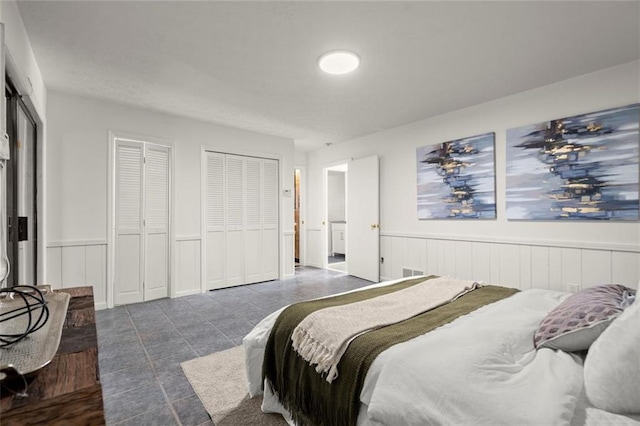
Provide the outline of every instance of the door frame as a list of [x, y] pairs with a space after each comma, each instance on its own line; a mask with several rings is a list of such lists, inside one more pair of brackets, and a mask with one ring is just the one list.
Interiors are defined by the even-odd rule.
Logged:
[[168, 147], [170, 152], [169, 159], [169, 227], [168, 250], [168, 293], [171, 298], [175, 297], [176, 291], [176, 280], [175, 273], [176, 269], [175, 248], [176, 244], [175, 227], [175, 206], [174, 202], [175, 186], [175, 144], [173, 140], [164, 139], [153, 136], [144, 135], [123, 131], [109, 130], [108, 135], [108, 186], [107, 215], [107, 280], [106, 284], [107, 308], [114, 308], [115, 274], [115, 243], [116, 239], [115, 218], [115, 193], [116, 187], [115, 183], [116, 175], [115, 170], [116, 140], [122, 140], [143, 143], [148, 143]]
[[[9, 269], [13, 272], [11, 284], [6, 280], [8, 286], [18, 285], [18, 275], [17, 258], [19, 254], [19, 242], [17, 238], [18, 227], [17, 198], [18, 187], [17, 146], [14, 142], [17, 138], [18, 131], [17, 127], [18, 109], [21, 108], [26, 118], [33, 126], [33, 173], [33, 228], [27, 232], [33, 237], [34, 284], [38, 284], [38, 277], [42, 278], [42, 268], [40, 264], [43, 260], [39, 257], [40, 249], [38, 228], [40, 215], [39, 202], [40, 194], [38, 190], [40, 182], [38, 175], [43, 170], [38, 160], [42, 142], [38, 143], [41, 135], [40, 122], [32, 112], [32, 108], [24, 101], [22, 95], [11, 79], [7, 78], [5, 82], [5, 92], [10, 92], [11, 96], [6, 105], [6, 132], [9, 137], [10, 160], [5, 163], [5, 179], [7, 180], [9, 175], [8, 164], [12, 161], [11, 175], [12, 183], [11, 188], [6, 185], [5, 197], [2, 201], [6, 203], [10, 191], [13, 197], [13, 212], [4, 211], [5, 216], [11, 215], [12, 221], [12, 231], [10, 236], [5, 228], [7, 246], [2, 249], [8, 251], [10, 243], [14, 268]], [[6, 228], [9, 224], [4, 221]]]
[[[306, 231], [306, 193], [307, 171], [307, 167], [304, 165], [294, 166], [294, 170], [300, 170], [299, 199], [299, 212], [300, 226], [297, 231], [299, 235], [299, 263], [302, 267], [307, 265], [307, 261]], [[294, 250], [293, 256], [294, 268], [294, 276], [295, 274], [295, 248]], [[295, 208], [295, 197], [294, 199], [294, 210]]]
[[[344, 160], [340, 160], [323, 164], [322, 176], [323, 176], [322, 184], [323, 192], [323, 208], [322, 212], [323, 216], [322, 223], [322, 269], [328, 269], [328, 261], [329, 241], [330, 227], [328, 219], [328, 172], [333, 169], [345, 168], [345, 187], [348, 180], [348, 172], [349, 164], [354, 158], [349, 158]], [[345, 188], [345, 218], [348, 218], [348, 213], [346, 203], [348, 195], [346, 187]], [[345, 240], [345, 257], [347, 258], [349, 248]], [[348, 233], [348, 221], [345, 227]]]
[[[200, 293], [204, 293], [208, 292], [206, 276], [207, 249], [206, 202], [207, 162], [206, 156], [207, 152], [275, 160], [278, 162], [278, 279], [284, 279], [286, 272], [285, 262], [287, 262], [285, 255], [284, 238], [284, 216], [283, 212], [290, 211], [293, 220], [293, 205], [285, 209], [284, 203], [283, 190], [286, 181], [292, 184], [293, 169], [288, 169], [285, 175], [285, 170], [283, 156], [279, 154], [260, 152], [231, 149], [222, 149], [218, 146], [208, 145], [201, 145], [200, 154], [201, 179], [200, 184], [200, 202], [201, 206], [200, 237], [201, 254], [200, 259]], [[293, 200], [290, 196], [288, 199]]]

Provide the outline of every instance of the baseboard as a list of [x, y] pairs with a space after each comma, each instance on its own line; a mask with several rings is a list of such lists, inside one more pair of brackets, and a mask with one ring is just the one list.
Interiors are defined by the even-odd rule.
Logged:
[[100, 310], [107, 309], [107, 303], [105, 302], [98, 302], [100, 303], [95, 303], [95, 310]]
[[190, 290], [180, 291], [175, 293], [175, 298], [189, 295], [200, 294], [202, 293], [200, 289], [192, 289]]

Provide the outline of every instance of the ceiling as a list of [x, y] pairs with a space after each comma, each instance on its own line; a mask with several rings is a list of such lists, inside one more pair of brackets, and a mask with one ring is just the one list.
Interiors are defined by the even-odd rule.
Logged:
[[[118, 1], [19, 1], [19, 7], [47, 88], [119, 102], [134, 106], [294, 139], [297, 149], [308, 150], [337, 143], [640, 58], [640, 2], [513, 1], [509, 2], [472, 1], [372, 2]], [[354, 74], [339, 76], [324, 75], [317, 67], [317, 58], [327, 50], [350, 49], [361, 55], [362, 65]]]

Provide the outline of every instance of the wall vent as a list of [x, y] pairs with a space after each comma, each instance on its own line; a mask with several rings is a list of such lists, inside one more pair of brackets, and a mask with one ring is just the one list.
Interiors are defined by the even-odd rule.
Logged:
[[424, 272], [419, 270], [415, 270], [408, 268], [403, 268], [402, 273], [403, 271], [403, 278], [408, 277], [423, 275], [424, 275]]

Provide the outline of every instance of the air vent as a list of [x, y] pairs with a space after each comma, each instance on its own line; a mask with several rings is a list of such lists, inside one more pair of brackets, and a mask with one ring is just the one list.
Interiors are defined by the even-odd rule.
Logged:
[[419, 270], [415, 270], [408, 268], [403, 268], [403, 278], [408, 277], [423, 275], [424, 275], [424, 272]]

